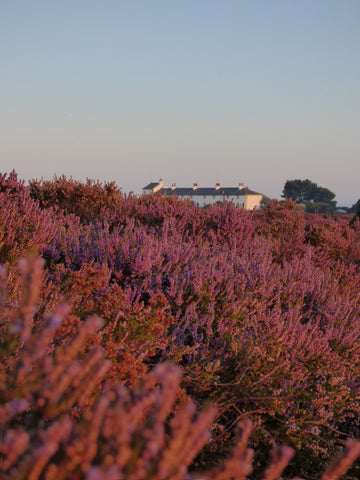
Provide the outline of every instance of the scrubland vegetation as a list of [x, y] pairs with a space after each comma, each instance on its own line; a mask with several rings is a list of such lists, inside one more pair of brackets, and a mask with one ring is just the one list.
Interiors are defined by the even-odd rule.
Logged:
[[347, 479], [359, 479], [360, 426], [360, 223], [347, 216], [330, 217], [297, 212], [293, 202], [272, 202], [262, 211], [250, 212], [227, 204], [202, 210], [189, 203], [159, 196], [124, 196], [114, 183], [78, 182], [61, 177], [49, 182], [33, 181], [26, 187], [14, 173], [0, 175], [0, 298], [1, 318], [0, 371], [1, 421], [4, 428], [2, 447], [2, 479], [175, 480], [198, 478], [215, 480], [297, 478], [335, 480], [344, 472]]

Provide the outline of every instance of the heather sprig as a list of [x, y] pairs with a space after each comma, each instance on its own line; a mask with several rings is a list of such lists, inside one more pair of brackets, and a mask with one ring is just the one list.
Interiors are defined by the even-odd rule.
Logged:
[[30, 252], [37, 254], [41, 253], [42, 249], [53, 239], [55, 232], [55, 227], [52, 216], [51, 210], [41, 210], [38, 203], [30, 198], [29, 191], [21, 185], [16, 189], [16, 174], [12, 172], [9, 176], [3, 175], [0, 178], [0, 263], [14, 264], [19, 260]]
[[[201, 209], [173, 197], [123, 195], [115, 190], [107, 194], [99, 183], [89, 181], [85, 185], [63, 178], [35, 187], [51, 193], [40, 205], [29, 194], [29, 189], [13, 174], [1, 176], [0, 253], [7, 267], [8, 291], [2, 296], [1, 349], [12, 348], [12, 354], [4, 357], [3, 377], [22, 350], [25, 364], [29, 355], [18, 340], [22, 334], [24, 340], [42, 330], [52, 338], [50, 350], [52, 355], [60, 348], [67, 348], [80, 332], [88, 317], [103, 317], [103, 326], [97, 333], [86, 338], [74, 367], [65, 374], [61, 388], [73, 388], [71, 413], [74, 417], [97, 400], [97, 395], [77, 395], [74, 380], [81, 368], [87, 376], [102, 354], [111, 362], [105, 378], [111, 383], [133, 385], [157, 364], [169, 360], [184, 368], [181, 397], [190, 397], [200, 405], [216, 403], [220, 413], [212, 428], [216, 433], [209, 449], [202, 452], [195, 463], [201, 465], [221, 460], [224, 451], [230, 452], [232, 424], [249, 416], [256, 424], [251, 441], [257, 448], [256, 462], [264, 466], [267, 448], [286, 443], [298, 450], [290, 464], [308, 478], [315, 478], [321, 467], [346, 440], [360, 436], [359, 344], [360, 292], [359, 257], [359, 224], [349, 225], [345, 217], [328, 217], [298, 213], [293, 204], [273, 202], [263, 211], [249, 212], [230, 204]], [[42, 254], [46, 270], [39, 275], [38, 304], [25, 314], [24, 331], [19, 326], [23, 321], [18, 308], [24, 302], [22, 278], [34, 274], [19, 273], [16, 264], [21, 256]], [[54, 330], [48, 329], [47, 318], [52, 318], [54, 310], [63, 319]], [[21, 401], [8, 406], [20, 415], [27, 404]], [[58, 309], [62, 302], [69, 305], [67, 314]], [[13, 333], [6, 318], [12, 318]], [[83, 369], [82, 358], [90, 370]]]
[[[5, 342], [8, 351], [2, 350], [1, 400], [0, 420], [4, 428], [4, 437], [1, 447], [3, 472], [7, 479], [101, 479], [122, 478], [132, 480], [182, 480], [196, 478], [215, 480], [246, 479], [253, 471], [252, 461], [254, 452], [247, 446], [252, 428], [250, 420], [239, 422], [241, 433], [231, 454], [215, 468], [200, 473], [190, 470], [195, 458], [211, 437], [208, 429], [217, 416], [217, 408], [211, 407], [199, 412], [191, 400], [178, 404], [181, 376], [180, 368], [166, 364], [159, 364], [130, 389], [121, 384], [105, 384], [109, 364], [100, 345], [95, 345], [89, 350], [85, 348], [90, 338], [96, 336], [103, 323], [96, 318], [91, 318], [82, 324], [76, 337], [64, 344], [54, 343], [55, 333], [68, 313], [68, 308], [60, 305], [56, 312], [34, 325], [30, 314], [35, 311], [41, 288], [42, 277], [41, 272], [42, 262], [36, 259], [21, 261], [23, 280], [23, 295], [17, 309], [10, 316], [3, 297], [1, 314], [9, 325], [7, 336], [16, 340]], [[360, 454], [360, 443], [354, 440], [348, 442], [345, 450], [324, 473], [322, 480], [337, 480], [349, 467]], [[277, 480], [287, 466], [294, 452], [290, 447], [277, 448], [273, 450], [271, 462], [263, 474], [263, 480]]]

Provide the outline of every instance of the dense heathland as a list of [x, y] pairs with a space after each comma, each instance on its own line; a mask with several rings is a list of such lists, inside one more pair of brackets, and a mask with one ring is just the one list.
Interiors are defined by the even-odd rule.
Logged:
[[[359, 444], [350, 440], [360, 437], [360, 222], [349, 223], [350, 217], [325, 217], [295, 212], [294, 204], [273, 202], [260, 212], [245, 211], [228, 204], [202, 210], [187, 202], [155, 196], [123, 196], [114, 183], [78, 182], [61, 177], [50, 182], [33, 182], [26, 188], [14, 173], [0, 176], [0, 263], [5, 267], [1, 272], [1, 418], [6, 430], [3, 447], [5, 478], [88, 479], [184, 479], [188, 471], [208, 471], [201, 476], [218, 480], [234, 478], [259, 478], [273, 447], [288, 445], [297, 451], [284, 473], [286, 479], [300, 474], [309, 479], [318, 478], [328, 461], [348, 441], [343, 461], [323, 478], [334, 479], [359, 455]], [[277, 478], [292, 456], [291, 448], [277, 449], [266, 480]], [[355, 463], [346, 478], [360, 478], [360, 465]], [[251, 474], [251, 452], [246, 443], [255, 450]], [[212, 441], [205, 446], [210, 428]]]

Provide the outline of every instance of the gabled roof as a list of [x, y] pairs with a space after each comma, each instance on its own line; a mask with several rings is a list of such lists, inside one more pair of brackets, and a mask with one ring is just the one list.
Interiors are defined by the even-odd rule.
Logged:
[[212, 187], [198, 187], [194, 189], [193, 187], [178, 187], [172, 188], [163, 186], [162, 180], [159, 182], [152, 182], [145, 186], [142, 190], [149, 190], [153, 191], [154, 188], [158, 186], [157, 191], [167, 196], [187, 196], [185, 197], [194, 196], [215, 196], [219, 197], [230, 196], [238, 196], [263, 195], [252, 190], [247, 187], [218, 187], [220, 188]]
[[151, 190], [155, 187], [159, 185], [159, 183], [157, 182], [154, 182], [150, 183], [144, 187], [143, 186], [143, 190]]
[[218, 190], [214, 187], [207, 187], [203, 188], [199, 187], [196, 190], [190, 187], [184, 188], [180, 187], [175, 189], [167, 188], [161, 190], [165, 196], [216, 196], [220, 197], [227, 196], [234, 196], [257, 195], [262, 195], [246, 187], [240, 189], [237, 187], [220, 187]]

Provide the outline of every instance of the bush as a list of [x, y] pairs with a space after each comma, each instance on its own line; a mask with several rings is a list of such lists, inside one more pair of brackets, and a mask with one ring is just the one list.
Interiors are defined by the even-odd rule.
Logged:
[[[8, 480], [26, 478], [30, 480], [45, 479], [67, 480], [76, 479], [130, 479], [183, 480], [199, 476], [189, 471], [196, 455], [210, 439], [209, 428], [216, 415], [216, 409], [210, 408], [198, 413], [193, 402], [178, 405], [177, 400], [181, 377], [179, 368], [160, 363], [130, 390], [121, 385], [107, 385], [106, 377], [110, 364], [98, 345], [87, 350], [86, 346], [103, 323], [97, 318], [90, 318], [81, 326], [76, 337], [64, 346], [54, 343], [55, 333], [68, 313], [66, 306], [59, 306], [53, 315], [43, 319], [35, 329], [32, 316], [40, 293], [41, 261], [35, 258], [32, 262], [22, 261], [21, 266], [24, 277], [23, 294], [20, 304], [16, 309], [6, 307], [4, 275], [2, 271], [1, 350], [0, 396], [1, 400], [0, 421], [4, 428], [2, 447], [2, 470]], [[232, 454], [216, 468], [202, 472], [201, 478], [215, 480], [247, 477], [252, 471], [253, 452], [247, 445], [251, 431], [251, 421], [239, 422], [241, 433]], [[360, 454], [360, 442], [349, 441], [345, 451], [322, 476], [323, 480], [337, 480]], [[264, 480], [276, 480], [287, 466], [294, 452], [289, 446], [272, 450], [272, 461], [264, 474]]]
[[[38, 332], [45, 328], [45, 321], [60, 304], [67, 303], [69, 311], [52, 334], [52, 353], [71, 344], [90, 316], [103, 317], [103, 327], [86, 339], [78, 358], [91, 358], [91, 351], [101, 351], [109, 363], [105, 382], [115, 388], [119, 383], [131, 389], [157, 365], [170, 361], [183, 369], [182, 389], [178, 393], [180, 403], [194, 401], [200, 408], [214, 403], [220, 412], [212, 427], [213, 441], [198, 455], [191, 468], [208, 469], [230, 454], [233, 440], [232, 425], [250, 417], [255, 427], [249, 444], [256, 449], [254, 479], [265, 466], [269, 450], [284, 443], [296, 449], [297, 453], [287, 470], [288, 475], [299, 473], [310, 480], [318, 477], [327, 462], [347, 440], [360, 436], [359, 381], [359, 321], [360, 315], [359, 230], [357, 222], [350, 227], [342, 217], [330, 218], [295, 211], [292, 203], [273, 202], [260, 212], [249, 212], [229, 204], [200, 209], [189, 202], [158, 196], [119, 196], [117, 208], [100, 207], [82, 218], [53, 208], [41, 208], [28, 194], [29, 189], [13, 175], [3, 177], [1, 218], [5, 218], [9, 204], [13, 209], [2, 235], [9, 240], [3, 254], [8, 273], [7, 311], [11, 313], [22, 297], [23, 285], [15, 262], [34, 248], [45, 259], [45, 269], [41, 276], [38, 306], [33, 316], [31, 331]], [[38, 223], [32, 236], [25, 234], [16, 218]], [[102, 390], [101, 381], [87, 407], [95, 405]], [[347, 478], [359, 478], [359, 466], [355, 465]], [[72, 418], [82, 414], [77, 406], [70, 409]], [[7, 333], [6, 321], [1, 328]], [[7, 358], [16, 356], [14, 350]]]
[[52, 181], [36, 180], [32, 180], [29, 185], [31, 197], [38, 202], [42, 208], [56, 207], [68, 214], [74, 214], [80, 217], [84, 221], [94, 220], [104, 210], [109, 209], [116, 209], [119, 205], [122, 199], [121, 190], [116, 186], [115, 182], [105, 182], [103, 185], [101, 182], [88, 179], [83, 183], [72, 178], [68, 179], [64, 176], [56, 177]]
[[12, 172], [9, 176], [5, 175], [0, 175], [0, 263], [6, 263], [13, 264], [29, 252], [40, 253], [46, 244], [50, 242], [53, 238], [55, 233], [55, 227], [50, 210], [43, 210], [39, 207], [38, 203], [30, 198], [29, 191], [24, 187], [22, 182], [18, 182], [16, 173]]

